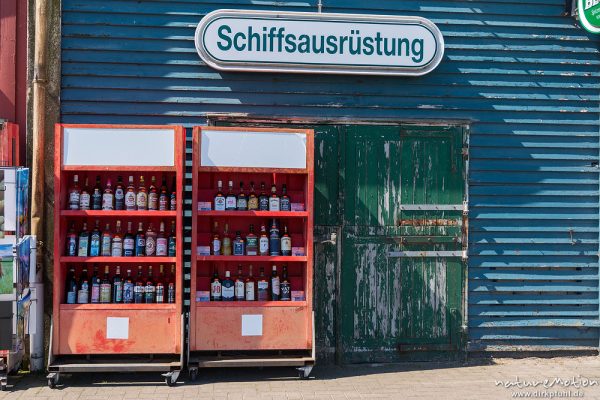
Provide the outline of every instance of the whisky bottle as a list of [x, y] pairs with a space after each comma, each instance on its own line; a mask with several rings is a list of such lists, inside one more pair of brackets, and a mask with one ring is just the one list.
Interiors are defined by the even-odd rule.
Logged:
[[84, 221], [82, 230], [79, 235], [78, 244], [78, 249], [77, 256], [82, 257], [87, 257], [88, 255], [90, 238], [90, 234], [88, 230], [87, 229], [87, 222], [85, 222]]
[[168, 240], [166, 236], [165, 235], [165, 230], [164, 223], [162, 220], [160, 224], [159, 232], [156, 238], [156, 256], [167, 256], [168, 252]]
[[172, 187], [171, 189], [169, 207], [170, 211], [176, 211], [177, 209], [177, 194], [176, 189], [177, 191], [176, 182], [176, 177], [174, 176], [172, 180]]
[[127, 270], [127, 275], [124, 281], [123, 286], [123, 303], [129, 304], [134, 302], [134, 285], [130, 269]]
[[176, 282], [175, 266], [173, 265], [172, 264], [169, 279], [167, 294], [167, 302], [170, 303], [175, 303], [176, 287], [175, 280]]
[[269, 198], [266, 193], [265, 190], [265, 183], [261, 181], [261, 192], [259, 196], [259, 210], [262, 211], [268, 211], [269, 209]]
[[249, 264], [249, 271], [248, 276], [245, 281], [245, 300], [248, 301], [255, 301], [256, 299], [255, 291], [256, 289], [255, 281], [253, 275], [253, 266]]
[[75, 226], [74, 222], [72, 222], [66, 237], [66, 255], [71, 257], [79, 255], [78, 254], [78, 246], [77, 235], [75, 231]]
[[113, 292], [112, 296], [114, 304], [115, 303], [122, 303], [123, 301], [123, 281], [120, 274], [120, 266], [116, 266], [116, 272], [113, 278], [113, 284], [112, 282]]
[[87, 268], [84, 267], [80, 276], [78, 289], [77, 294], [77, 304], [87, 304], [89, 301], [89, 284]]
[[89, 190], [88, 178], [86, 175], [84, 186], [81, 191], [81, 193], [79, 199], [79, 209], [82, 210], [89, 210], [90, 208], [91, 202], [91, 198]]
[[152, 223], [149, 223], [148, 228], [145, 235], [145, 255], [148, 256], [155, 256], [156, 250], [157, 233], [154, 231]]
[[104, 257], [110, 257], [112, 254], [111, 241], [112, 243], [112, 236], [110, 230], [110, 225], [108, 222], [105, 227], [105, 229], [102, 233], [101, 246], [101, 250], [100, 255]]
[[110, 179], [108, 179], [107, 182], [106, 187], [102, 196], [102, 210], [113, 210], [114, 208], [114, 195], [112, 187], [112, 184]]
[[127, 257], [131, 257], [135, 256], [135, 250], [136, 246], [135, 237], [133, 234], [132, 229], [132, 223], [133, 222], [129, 221], [127, 231], [124, 237], [123, 242], [123, 256]]
[[96, 179], [96, 186], [95, 186], [91, 196], [91, 209], [94, 210], [101, 210], [102, 208], [102, 193], [103, 191], [101, 185], [101, 180], [100, 176], [97, 176]]
[[212, 280], [211, 284], [210, 293], [210, 300], [213, 301], [221, 301], [222, 295], [222, 285], [220, 279], [219, 279], [217, 270], [215, 269]]
[[259, 241], [259, 255], [262, 256], [268, 256], [269, 254], [269, 239], [267, 235], [266, 229], [264, 223], [261, 227], [261, 229]]
[[105, 265], [104, 277], [100, 285], [100, 303], [106, 304], [111, 303], [112, 287], [109, 277], [109, 265]]
[[79, 179], [77, 173], [73, 178], [73, 184], [71, 188], [69, 190], [69, 199], [68, 203], [69, 205], [69, 209], [74, 210], [79, 210], [80, 204], [80, 200], [81, 190], [79, 186]]
[[276, 186], [274, 183], [271, 188], [271, 195], [269, 198], [269, 211], [276, 211], [274, 212], [280, 211], [280, 199], [277, 195], [276, 190]]
[[222, 288], [222, 301], [234, 301], [235, 299], [235, 291], [234, 282], [231, 278], [230, 273], [230, 271], [226, 271], [225, 274], [225, 279], [221, 282]]
[[121, 235], [121, 221], [117, 219], [115, 233], [112, 239], [111, 248], [111, 256], [114, 257], [119, 257], [123, 256], [123, 239]]
[[145, 256], [146, 246], [146, 239], [143, 228], [143, 223], [139, 222], [138, 226], [138, 230], [136, 234], [135, 241], [135, 256], [140, 257]]
[[269, 287], [269, 282], [266, 278], [264, 272], [264, 268], [260, 266], [260, 272], [257, 284], [257, 300], [260, 301], [269, 301], [270, 292]]
[[158, 191], [156, 185], [156, 178], [153, 174], [153, 176], [151, 176], [151, 183], [148, 192], [148, 210], [158, 210], [158, 198], [159, 196]]
[[176, 255], [176, 240], [175, 225], [175, 221], [172, 221], [171, 226], [171, 231], [170, 235], [168, 239], [168, 256], [171, 257], [175, 257]]
[[142, 274], [142, 266], [138, 266], [138, 273], [135, 284], [134, 289], [134, 303], [139, 304], [143, 303], [144, 300], [145, 284]]
[[95, 220], [95, 226], [91, 233], [90, 237], [89, 256], [92, 257], [96, 257], [100, 255], [100, 251], [102, 235], [99, 229], [99, 220]]
[[169, 198], [167, 185], [166, 180], [166, 176], [162, 176], [162, 183], [160, 191], [160, 193], [158, 201], [159, 207], [159, 211], [167, 211], [169, 208]]
[[165, 283], [164, 266], [160, 264], [159, 271], [159, 277], [157, 278], [156, 285], [156, 303], [164, 303], [165, 299], [165, 292], [164, 281]]
[[140, 180], [138, 189], [136, 197], [136, 204], [137, 210], [147, 210], [148, 208], [148, 197], [145, 185], [144, 175], [140, 176]]
[[218, 188], [217, 189], [217, 194], [215, 195], [214, 202], [214, 210], [217, 211], [225, 211], [226, 207], [225, 201], [226, 201], [225, 197], [222, 192], [222, 182], [220, 179], [217, 184]]
[[280, 300], [280, 279], [277, 272], [277, 268], [276, 265], [272, 265], [271, 284], [271, 300], [276, 301]]
[[286, 226], [284, 226], [284, 231], [283, 236], [282, 236], [280, 241], [281, 245], [281, 255], [284, 256], [291, 256], [292, 252], [291, 247], [292, 249], [292, 245], [291, 238], [288, 233], [288, 229], [286, 224]]
[[251, 256], [257, 256], [258, 254], [258, 238], [254, 232], [254, 225], [250, 224], [248, 236], [247, 234], [246, 239], [246, 255]]
[[95, 304], [100, 302], [100, 292], [101, 280], [99, 276], [98, 270], [98, 266], [94, 266], [93, 274], [91, 280], [91, 289], [90, 302]]
[[282, 278], [280, 284], [280, 293], [281, 291], [280, 300], [283, 301], [291, 301], [291, 287], [290, 283], [288, 279], [288, 275], [287, 266], [283, 264]]
[[240, 181], [240, 191], [237, 197], [237, 201], [236, 208], [239, 211], [244, 211], [248, 210], [248, 200], [246, 195], [244, 191], [243, 182]]
[[243, 301], [245, 298], [245, 286], [244, 279], [242, 273], [242, 266], [238, 264], [238, 273], [234, 283], [235, 293], [235, 299], [239, 301]]
[[232, 211], [236, 210], [237, 203], [237, 199], [235, 195], [233, 193], [233, 182], [229, 181], [228, 189], [228, 193], [225, 200], [225, 209], [228, 211]]
[[291, 211], [291, 204], [289, 196], [287, 194], [287, 189], [286, 184], [282, 184], [282, 195], [280, 201], [280, 211]]
[[136, 210], [136, 203], [137, 195], [135, 190], [133, 176], [129, 176], [129, 180], [126, 192], [125, 193], [124, 198], [125, 210], [130, 211]]
[[225, 255], [232, 255], [232, 244], [228, 229], [228, 225], [226, 222], [223, 234], [222, 245], [222, 254]]
[[75, 270], [72, 266], [67, 274], [66, 281], [66, 297], [65, 299], [67, 304], [75, 304], [77, 299], [77, 295], [78, 287], [77, 281], [75, 277]]
[[125, 208], [125, 202], [124, 198], [125, 194], [124, 187], [122, 179], [122, 176], [118, 176], [117, 180], [117, 184], [115, 188], [114, 194], [115, 202], [115, 210], [124, 210]]
[[250, 192], [248, 198], [248, 202], [247, 209], [251, 211], [257, 211], [259, 208], [259, 201], [257, 196], [256, 195], [254, 186], [254, 182], [250, 182]]
[[240, 231], [236, 231], [236, 236], [233, 243], [233, 255], [236, 256], [243, 256], [245, 253], [245, 245], [244, 240], [241, 236], [241, 232]]
[[218, 222], [214, 222], [213, 237], [211, 243], [211, 251], [213, 255], [221, 255], [221, 240], [219, 237], [218, 226]]
[[146, 282], [145, 291], [145, 303], [152, 304], [150, 303], [155, 303], [156, 288], [153, 279], [153, 267], [149, 265], [148, 270], [148, 274]]
[[280, 246], [281, 242], [280, 241], [279, 230], [275, 219], [273, 219], [270, 231], [269, 240], [269, 256], [280, 256]]

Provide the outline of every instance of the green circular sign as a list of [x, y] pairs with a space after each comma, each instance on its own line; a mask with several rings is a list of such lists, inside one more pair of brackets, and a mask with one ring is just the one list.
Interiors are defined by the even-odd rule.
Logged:
[[578, 8], [579, 16], [582, 26], [587, 30], [592, 33], [600, 34], [600, 0], [578, 0]]

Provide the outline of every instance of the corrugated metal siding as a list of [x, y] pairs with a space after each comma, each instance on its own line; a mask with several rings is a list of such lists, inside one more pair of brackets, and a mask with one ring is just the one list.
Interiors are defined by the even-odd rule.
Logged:
[[62, 121], [70, 123], [153, 123], [204, 124], [208, 113], [239, 113], [257, 116], [409, 120], [463, 120], [471, 124], [470, 151], [470, 192], [469, 329], [471, 349], [552, 348], [598, 348], [598, 286], [599, 186], [598, 182], [600, 63], [599, 41], [577, 26], [572, 17], [563, 17], [564, 0], [425, 1], [357, 0], [324, 0], [326, 12], [416, 15], [427, 17], [439, 26], [446, 39], [446, 56], [437, 70], [422, 78], [365, 77], [223, 73], [207, 68], [198, 58], [193, 44], [194, 27], [205, 13], [220, 8], [314, 11], [315, 6], [305, 1], [199, 1], [63, 0]]

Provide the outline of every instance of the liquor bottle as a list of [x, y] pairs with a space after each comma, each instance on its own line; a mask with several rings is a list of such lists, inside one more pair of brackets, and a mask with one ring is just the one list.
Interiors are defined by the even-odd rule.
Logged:
[[74, 267], [71, 267], [67, 275], [65, 289], [66, 287], [66, 304], [75, 304], [77, 299], [78, 285], [75, 276], [75, 271]]
[[123, 286], [123, 303], [125, 303], [129, 304], [134, 302], [134, 285], [133, 280], [131, 274], [131, 269], [127, 269], [127, 275], [124, 281]]
[[265, 190], [265, 183], [261, 181], [261, 192], [259, 196], [259, 210], [262, 211], [268, 211], [269, 209], [269, 198], [266, 193]]
[[145, 303], [151, 304], [156, 302], [155, 296], [156, 294], [156, 287], [153, 280], [154, 279], [153, 272], [153, 267], [149, 265], [148, 270], [148, 274], [146, 282], [145, 291]]
[[115, 188], [114, 194], [115, 202], [115, 210], [124, 210], [125, 208], [125, 199], [124, 201], [125, 194], [124, 187], [122, 179], [122, 176], [118, 176], [117, 180], [117, 184]]
[[245, 281], [245, 300], [248, 301], [255, 301], [256, 299], [255, 290], [256, 286], [255, 281], [253, 275], [253, 266], [249, 264], [249, 271], [248, 276]]
[[220, 179], [217, 183], [217, 194], [215, 195], [214, 202], [214, 210], [217, 211], [225, 211], [226, 207], [225, 202], [225, 196], [223, 195], [222, 188], [222, 182]]
[[211, 243], [211, 251], [213, 255], [221, 255], [221, 239], [219, 238], [218, 227], [218, 222], [214, 222], [213, 237]]
[[100, 255], [100, 251], [102, 235], [99, 229], [99, 220], [95, 220], [95, 226], [91, 233], [90, 237], [89, 256], [92, 257], [96, 257]]
[[280, 211], [280, 199], [277, 195], [276, 190], [276, 186], [274, 183], [271, 188], [271, 195], [269, 198], [269, 211]]
[[125, 210], [130, 211], [136, 210], [136, 201], [137, 197], [134, 185], [133, 175], [132, 177], [130, 174], [128, 184], [124, 197]]
[[84, 267], [80, 276], [78, 289], [77, 294], [77, 304], [87, 304], [89, 301], [89, 284], [87, 268]]
[[260, 266], [260, 272], [257, 284], [257, 300], [260, 301], [269, 301], [270, 290], [269, 289], [269, 282], [266, 278], [264, 272], [264, 268]]
[[288, 279], [288, 275], [287, 266], [283, 264], [282, 278], [280, 284], [280, 294], [281, 292], [280, 299], [282, 301], [291, 301], [291, 285]]
[[109, 277], [109, 265], [105, 265], [104, 277], [100, 285], [100, 303], [106, 304], [111, 303], [112, 287]]
[[291, 247], [292, 247], [291, 238], [289, 234], [288, 235], [288, 230], [287, 226], [288, 225], [284, 226], [284, 232], [280, 242], [281, 246], [281, 255], [284, 256], [291, 256], [292, 252]]
[[91, 195], [91, 209], [94, 210], [101, 210], [102, 208], [102, 193], [103, 191], [101, 185], [101, 180], [100, 176], [96, 176], [96, 185]]
[[101, 250], [100, 255], [104, 257], [110, 257], [112, 254], [111, 241], [112, 243], [112, 236], [110, 230], [110, 225], [108, 222], [105, 227], [105, 229], [102, 233], [101, 244]]
[[145, 244], [145, 255], [148, 256], [155, 256], [156, 254], [156, 245], [157, 235], [156, 231], [154, 231], [152, 223], [149, 223], [148, 228], [146, 232], [145, 239], [146, 239]]
[[114, 257], [119, 257], [123, 256], [123, 239], [121, 235], [121, 221], [117, 219], [115, 233], [112, 239], [111, 248], [111, 256]]
[[232, 255], [232, 244], [228, 229], [228, 225], [226, 222], [225, 227], [223, 232], [222, 245], [222, 254], [225, 255]]
[[89, 210], [90, 208], [91, 202], [91, 198], [89, 190], [88, 178], [86, 175], [84, 186], [81, 191], [81, 193], [79, 199], [79, 209], [82, 210]]
[[94, 266], [94, 269], [93, 274], [91, 280], [91, 289], [90, 302], [93, 303], [99, 303], [100, 301], [100, 290], [101, 280], [98, 273], [98, 266]]
[[259, 255], [262, 256], [268, 256], [269, 254], [269, 239], [267, 235], [266, 229], [264, 223], [262, 226], [261, 224], [261, 229], [259, 241]]
[[134, 288], [134, 303], [139, 304], [143, 303], [144, 299], [145, 285], [144, 280], [142, 274], [142, 266], [138, 266], [138, 272]]
[[175, 266], [173, 265], [172, 264], [169, 279], [167, 294], [167, 302], [170, 303], [175, 303], [176, 287], [175, 281], [176, 279], [175, 270]]
[[68, 200], [69, 209], [74, 210], [78, 210], [80, 206], [80, 200], [81, 190], [79, 186], [79, 179], [77, 173], [73, 178], [73, 184], [71, 188], [69, 190], [69, 202]]
[[106, 187], [102, 196], [102, 210], [114, 210], [114, 195], [112, 187], [112, 183], [110, 179], [108, 179], [107, 182]]
[[231, 211], [236, 210], [237, 203], [237, 199], [235, 195], [233, 193], [233, 181], [230, 180], [228, 186], [228, 193], [225, 200], [225, 208], [227, 211]]
[[221, 282], [222, 288], [222, 301], [234, 301], [235, 299], [235, 291], [234, 282], [231, 278], [230, 273], [230, 271], [226, 271], [225, 274], [225, 279]]
[[235, 293], [235, 300], [242, 301], [245, 299], [245, 286], [244, 279], [242, 273], [242, 265], [238, 265], [238, 273], [234, 283]]
[[160, 264], [159, 271], [159, 277], [158, 277], [155, 285], [156, 289], [156, 303], [164, 303], [165, 299], [165, 292], [164, 281], [165, 283], [164, 266]]
[[156, 178], [153, 174], [153, 176], [151, 176], [151, 183], [148, 192], [148, 210], [158, 210], [158, 200], [159, 194], [156, 185]]
[[281, 242], [280, 241], [279, 230], [275, 219], [273, 219], [270, 231], [269, 240], [269, 255], [274, 256], [280, 256], [280, 246]]
[[254, 182], [250, 182], [250, 192], [248, 198], [248, 204], [247, 209], [251, 211], [255, 211], [259, 209], [259, 203], [258, 198], [256, 195], [254, 186]]
[[169, 210], [172, 211], [176, 211], [177, 209], [177, 194], [176, 189], [177, 191], [176, 182], [176, 177], [174, 176], [172, 180], [172, 184], [170, 196], [169, 206]]
[[136, 234], [135, 243], [135, 256], [140, 257], [145, 255], [146, 245], [146, 240], [143, 228], [143, 223], [139, 222], [138, 226], [138, 230]]
[[160, 193], [158, 201], [159, 207], [159, 211], [167, 211], [169, 208], [169, 198], [167, 185], [166, 180], [166, 176], [162, 176], [162, 183], [160, 191]]
[[171, 226], [171, 231], [170, 235], [168, 239], [168, 256], [171, 257], [175, 257], [176, 255], [176, 240], [175, 225], [175, 221], [172, 221]]
[[79, 255], [78, 254], [78, 248], [77, 235], [75, 231], [75, 226], [74, 222], [72, 222], [66, 237], [66, 255], [71, 257]]
[[139, 185], [136, 197], [136, 204], [137, 210], [147, 210], [148, 206], [148, 197], [145, 185], [144, 175], [143, 177], [143, 174], [140, 178]]
[[82, 230], [79, 235], [78, 244], [78, 250], [77, 255], [80, 257], [87, 257], [88, 255], [90, 238], [90, 234], [88, 230], [87, 229], [87, 222], [85, 222], [84, 221]]
[[133, 222], [129, 221], [127, 231], [124, 237], [123, 242], [123, 256], [127, 257], [131, 257], [135, 256], [136, 241], [132, 231], [132, 223]]
[[212, 280], [210, 290], [210, 300], [213, 301], [221, 301], [222, 297], [222, 285], [220, 280], [218, 274], [217, 270], [215, 269]]
[[291, 211], [291, 202], [289, 197], [287, 194], [287, 189], [286, 184], [282, 184], [282, 195], [280, 201], [280, 211]]
[[280, 300], [280, 279], [277, 272], [277, 268], [276, 265], [272, 265], [271, 284], [271, 300], [276, 301]]
[[248, 199], [244, 191], [243, 184], [244, 183], [240, 181], [240, 191], [237, 197], [236, 209], [239, 211], [244, 211], [248, 210]]
[[156, 256], [167, 256], [168, 252], [168, 240], [166, 236], [165, 235], [165, 230], [164, 223], [162, 220], [160, 224], [159, 232], [156, 238]]
[[257, 256], [258, 254], [258, 238], [254, 232], [254, 225], [250, 224], [249, 228], [249, 232], [246, 237], [246, 255], [251, 256]]
[[240, 231], [236, 231], [236, 236], [233, 243], [233, 255], [236, 256], [243, 256], [245, 253], [245, 245], [244, 240], [241, 236], [241, 232]]
[[123, 281], [120, 274], [120, 266], [116, 266], [116, 272], [113, 278], [113, 285], [112, 283], [113, 291], [112, 297], [114, 303], [122, 303], [123, 301]]

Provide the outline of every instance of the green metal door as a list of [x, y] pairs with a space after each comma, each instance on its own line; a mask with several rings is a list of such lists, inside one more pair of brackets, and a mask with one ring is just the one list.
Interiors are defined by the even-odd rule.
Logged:
[[344, 176], [343, 239], [341, 277], [341, 340], [342, 362], [363, 362], [394, 361], [426, 352], [430, 356], [460, 349], [460, 330], [462, 319], [462, 299], [466, 250], [465, 201], [465, 160], [463, 156], [463, 129], [459, 127], [382, 126], [347, 126], [344, 138]]

